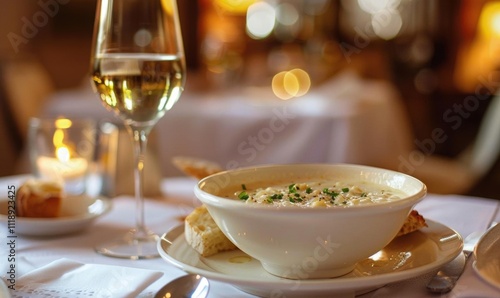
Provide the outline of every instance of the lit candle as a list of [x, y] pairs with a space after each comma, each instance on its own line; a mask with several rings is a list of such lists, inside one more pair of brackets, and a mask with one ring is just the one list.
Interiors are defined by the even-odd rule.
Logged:
[[63, 184], [66, 191], [73, 194], [80, 194], [85, 192], [85, 188], [87, 172], [89, 165], [87, 159], [78, 156], [74, 150], [75, 146], [68, 138], [66, 129], [71, 128], [72, 122], [67, 119], [58, 119], [56, 122], [56, 129], [52, 137], [52, 140], [54, 148], [54, 156], [45, 156], [43, 155], [36, 158], [36, 163], [40, 176], [59, 181]]
[[39, 156], [37, 160], [37, 165], [41, 175], [47, 177], [64, 181], [78, 178], [82, 178], [87, 173], [88, 163], [86, 159], [77, 157], [71, 158], [66, 159], [68, 160], [61, 160], [57, 158], [43, 156]]

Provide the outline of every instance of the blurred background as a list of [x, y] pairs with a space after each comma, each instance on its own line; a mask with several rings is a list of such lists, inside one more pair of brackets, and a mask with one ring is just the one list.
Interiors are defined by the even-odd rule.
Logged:
[[[432, 142], [432, 155], [453, 160], [476, 141], [486, 113], [500, 84], [500, 77], [497, 69], [500, 58], [500, 1], [465, 0], [245, 0], [178, 0], [189, 73], [186, 90], [202, 94], [217, 90], [268, 86], [281, 101], [300, 96], [347, 70], [353, 71], [362, 78], [390, 83], [396, 88], [414, 139], [419, 143], [438, 138], [436, 128], [447, 138]], [[0, 35], [0, 169], [0, 176], [20, 173], [19, 161], [26, 146], [28, 119], [41, 113], [47, 101], [58, 92], [83, 88], [89, 85], [89, 61], [96, 0], [60, 0], [16, 1], [2, 0]], [[468, 193], [481, 196], [500, 198], [496, 188], [500, 179], [499, 163], [497, 153], [487, 166], [487, 171]], [[286, 86], [286, 78], [292, 76], [297, 86], [295, 92]], [[425, 151], [425, 144], [415, 149]], [[499, 127], [494, 132], [500, 135]]]

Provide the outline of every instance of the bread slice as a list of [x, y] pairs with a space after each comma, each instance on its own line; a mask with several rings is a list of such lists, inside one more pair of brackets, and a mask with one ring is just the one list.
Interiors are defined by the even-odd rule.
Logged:
[[397, 237], [400, 236], [405, 235], [418, 230], [422, 228], [427, 226], [426, 222], [423, 216], [419, 214], [416, 210], [412, 210], [410, 214], [409, 214], [400, 230], [397, 235]]
[[201, 179], [213, 174], [220, 172], [223, 170], [221, 166], [218, 163], [202, 159], [189, 157], [185, 157], [177, 156], [172, 159], [173, 164], [180, 170], [188, 176], [193, 177], [197, 179]]
[[233, 250], [237, 248], [222, 232], [209, 213], [205, 205], [198, 207], [185, 218], [185, 237], [187, 242], [199, 253], [204, 257], [207, 257], [215, 254], [219, 252]]

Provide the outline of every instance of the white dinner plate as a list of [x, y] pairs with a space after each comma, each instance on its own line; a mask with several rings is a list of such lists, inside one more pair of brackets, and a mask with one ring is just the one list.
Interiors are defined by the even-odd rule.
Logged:
[[72, 197], [63, 199], [61, 206], [61, 216], [53, 218], [32, 218], [15, 216], [13, 219], [11, 214], [9, 221], [9, 200], [6, 198], [0, 199], [0, 223], [6, 226], [8, 232], [14, 235], [39, 236], [53, 236], [67, 234], [80, 231], [88, 227], [96, 219], [106, 213], [111, 209], [112, 204], [110, 199], [102, 197], [95, 197], [82, 196], [78, 197]]
[[0, 297], [5, 298], [9, 298], [11, 297], [10, 292], [7, 286], [2, 278], [0, 278]]
[[428, 227], [404, 236], [398, 237], [383, 249], [369, 258], [358, 263], [352, 272], [343, 276], [329, 279], [291, 280], [278, 277], [267, 273], [258, 261], [238, 250], [220, 253], [210, 257], [203, 257], [190, 247], [184, 237], [184, 227], [181, 225], [165, 233], [158, 242], [158, 249], [162, 258], [174, 265], [188, 272], [202, 275], [209, 278], [231, 284], [244, 291], [259, 296], [272, 296], [279, 297], [283, 295], [287, 297], [313, 295], [331, 295], [332, 293], [359, 294], [381, 287], [387, 284], [422, 275], [435, 270], [444, 264], [454, 259], [461, 252], [463, 245], [462, 237], [455, 231], [442, 224], [428, 220]]
[[500, 224], [499, 224], [489, 229], [480, 239], [474, 251], [475, 259], [476, 259], [473, 266], [477, 274], [487, 282], [491, 284], [491, 285], [500, 289]]

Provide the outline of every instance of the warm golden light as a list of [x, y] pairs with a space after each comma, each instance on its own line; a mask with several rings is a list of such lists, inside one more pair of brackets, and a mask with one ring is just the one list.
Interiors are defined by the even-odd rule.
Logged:
[[60, 118], [55, 121], [55, 124], [56, 128], [61, 129], [66, 129], [72, 126], [72, 121], [68, 119]]
[[[79, 179], [83, 177], [87, 171], [88, 167], [88, 163], [86, 159], [82, 157], [78, 157], [78, 154], [76, 153], [74, 144], [67, 140], [67, 136], [64, 129], [60, 128], [57, 128], [52, 138], [54, 147], [54, 157], [50, 156], [39, 156], [36, 161], [40, 174], [45, 177], [49, 177], [56, 180], [64, 181], [74, 179]], [[72, 122], [67, 119], [57, 119], [61, 120], [56, 126], [62, 125], [60, 126], [67, 128], [72, 125], [67, 124]]]
[[133, 95], [131, 89], [130, 90], [128, 86], [126, 80], [124, 80], [122, 84], [123, 96], [124, 105], [125, 109], [132, 111], [134, 107], [133, 106]]
[[56, 130], [53, 136], [53, 143], [55, 148], [59, 147], [63, 145], [64, 133], [65, 132], [61, 129], [56, 129]]
[[284, 71], [277, 74], [273, 77], [272, 84], [272, 89], [275, 95], [280, 99], [287, 100], [293, 97], [299, 97], [305, 95], [309, 91], [311, 84], [310, 78], [307, 72], [299, 68], [288, 71]]
[[56, 148], [56, 153], [55, 153], [58, 160], [62, 162], [68, 162], [70, 158], [70, 152], [68, 148], [69, 147], [63, 146]]
[[249, 6], [253, 4], [257, 0], [213, 0], [214, 5], [224, 11], [227, 12], [234, 14], [242, 14], [242, 15], [246, 13]]
[[272, 89], [274, 94], [279, 98], [283, 100], [286, 100], [291, 98], [290, 94], [287, 93], [284, 87], [285, 74], [288, 72], [284, 71], [278, 73], [273, 77], [272, 82]]
[[300, 84], [296, 76], [290, 71], [284, 74], [283, 82], [285, 91], [291, 96], [296, 96], [299, 90], [300, 86]]
[[118, 102], [115, 93], [111, 91], [114, 87], [114, 83], [113, 80], [111, 80], [105, 79], [104, 85], [108, 87], [101, 92], [101, 99], [107, 104], [112, 107], [115, 107], [117, 104]]
[[162, 0], [161, 3], [163, 8], [167, 13], [168, 15], [172, 15], [173, 13], [173, 6], [172, 8], [173, 3], [170, 1]]
[[477, 92], [478, 84], [478, 78], [488, 77], [498, 69], [498, 54], [500, 50], [500, 2], [496, 1], [490, 1], [483, 4], [478, 20], [476, 35], [470, 44], [464, 44], [459, 50], [457, 54], [457, 63], [454, 75], [454, 80], [457, 87], [462, 91], [466, 93], [472, 93]]
[[500, 2], [487, 2], [484, 6], [481, 13], [479, 20], [479, 28], [480, 34], [486, 37], [500, 37]]
[[375, 261], [381, 260], [381, 259], [385, 258], [384, 253], [381, 251], [379, 251], [377, 252], [371, 256], [369, 258]]
[[68, 119], [56, 119], [56, 127], [58, 127], [54, 133], [53, 138], [53, 143], [55, 150], [55, 155], [58, 160], [62, 162], [68, 162], [71, 157], [70, 148], [64, 143], [65, 134], [64, 129], [71, 127], [71, 121]]
[[292, 75], [297, 83], [297, 89], [294, 95], [295, 97], [299, 97], [305, 95], [309, 90], [311, 85], [311, 81], [309, 75], [306, 71], [297, 68], [290, 71], [289, 74]]

